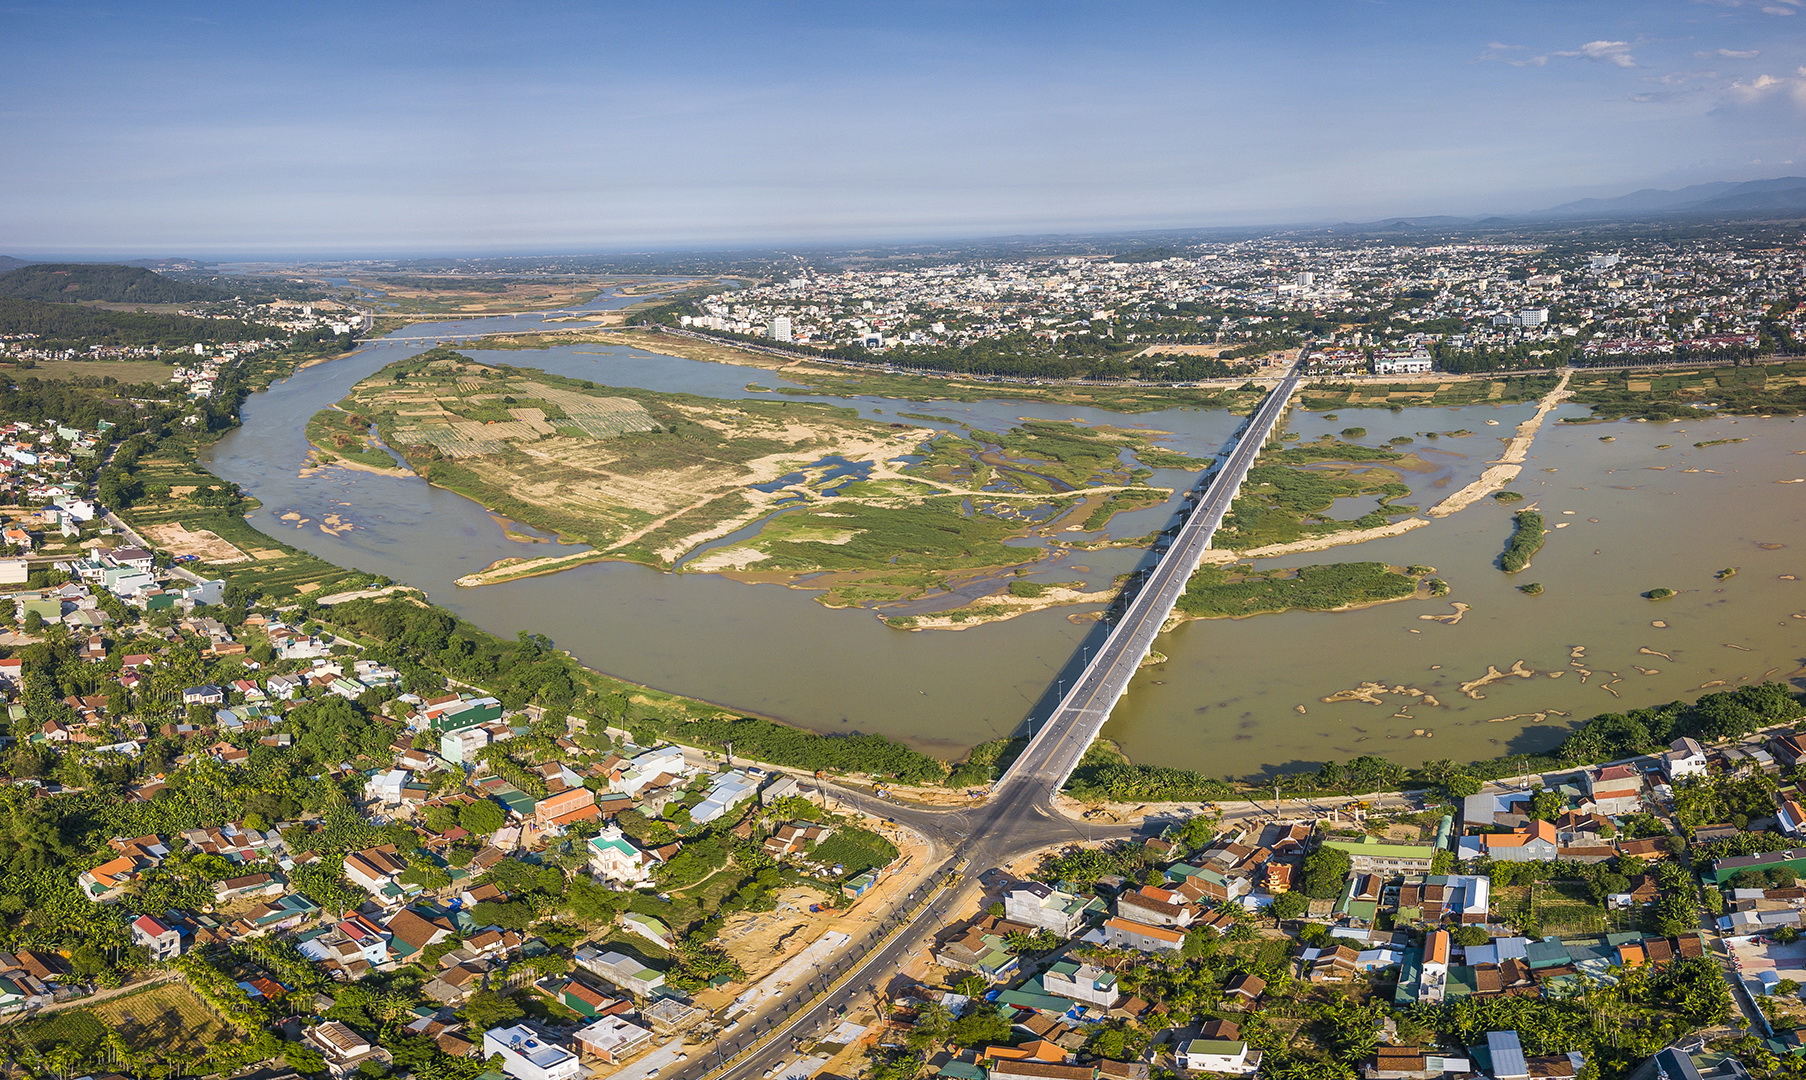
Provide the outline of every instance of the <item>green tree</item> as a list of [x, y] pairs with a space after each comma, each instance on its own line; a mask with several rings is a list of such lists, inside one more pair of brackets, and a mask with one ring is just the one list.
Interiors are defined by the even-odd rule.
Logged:
[[506, 815], [502, 808], [492, 801], [484, 799], [460, 806], [457, 816], [459, 825], [474, 835], [481, 836], [491, 835], [506, 824]]
[[1313, 899], [1333, 899], [1339, 894], [1352, 868], [1352, 860], [1348, 853], [1339, 849], [1326, 846], [1321, 846], [1305, 857], [1302, 869], [1302, 878], [1299, 890], [1307, 897]]
[[458, 1015], [474, 1030], [479, 1032], [507, 1023], [524, 1015], [522, 1011], [511, 996], [506, 996], [493, 990], [479, 990], [458, 1011]]
[[1270, 911], [1277, 920], [1292, 920], [1303, 916], [1308, 908], [1308, 898], [1295, 890], [1289, 890], [1275, 896]]

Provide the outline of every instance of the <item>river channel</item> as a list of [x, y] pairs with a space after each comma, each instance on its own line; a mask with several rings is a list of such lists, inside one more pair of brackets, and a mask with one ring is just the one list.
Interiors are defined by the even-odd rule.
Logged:
[[[1478, 757], [1550, 745], [1573, 718], [1695, 694], [1705, 685], [1794, 675], [1806, 657], [1806, 486], [1783, 482], [1806, 477], [1806, 425], [1787, 420], [1702, 420], [1688, 424], [1547, 424], [1515, 488], [1546, 514], [1552, 533], [1530, 569], [1508, 578], [1493, 563], [1510, 530], [1510, 508], [1488, 501], [1403, 536], [1262, 565], [1365, 559], [1432, 564], [1453, 587], [1451, 596], [1332, 614], [1295, 613], [1184, 625], [1155, 644], [1170, 660], [1143, 670], [1105, 731], [1135, 759], [1239, 776], [1372, 751], [1403, 761]], [[242, 425], [216, 445], [208, 466], [262, 501], [251, 523], [322, 558], [408, 583], [492, 633], [543, 632], [586, 664], [622, 678], [827, 731], [877, 731], [946, 757], [1017, 729], [1041, 708], [1102, 629], [1066, 607], [956, 632], [892, 630], [867, 611], [826, 609], [806, 590], [610, 562], [480, 589], [452, 583], [502, 557], [547, 555], [553, 545], [514, 540], [484, 507], [418, 480], [332, 468], [303, 471], [306, 419], [380, 368], [420, 347], [382, 343], [345, 358], [305, 369], [246, 401]], [[1342, 410], [1337, 420], [1299, 411], [1288, 422], [1305, 438], [1359, 424], [1369, 444], [1409, 435], [1422, 465], [1407, 476], [1420, 507], [1474, 479], [1530, 405], [1454, 409]], [[616, 385], [735, 399], [791, 385], [769, 370], [687, 360], [620, 346], [585, 344], [493, 353], [464, 349], [472, 357]], [[1000, 399], [968, 403], [802, 395], [887, 420], [908, 411], [998, 430], [1028, 417], [1158, 429], [1171, 449], [1205, 458], [1220, 450], [1240, 421], [1216, 409], [1132, 414]], [[1044, 559], [1034, 578], [1101, 585], [1142, 562], [1145, 552], [1119, 549]], [[541, 320], [523, 317], [413, 324], [391, 337], [533, 329]], [[1120, 538], [1150, 533], [1179, 509], [1175, 501], [1116, 518], [1109, 531]], [[1366, 682], [1414, 688], [1436, 699], [1387, 694], [1378, 703], [1320, 701]], [[1521, 659], [1532, 677], [1508, 677], [1463, 694], [1460, 685]], [[291, 512], [316, 523], [330, 513], [354, 526], [336, 535], [281, 519]], [[1472, 608], [1454, 625], [1419, 617], [1451, 614], [1454, 600]], [[1681, 594], [1656, 604], [1638, 594], [1661, 585]], [[624, 307], [636, 298], [604, 295], [588, 308]], [[1189, 474], [1159, 471], [1154, 482], [1183, 486]], [[1540, 597], [1516, 591], [1526, 580], [1544, 584]], [[1738, 438], [1749, 441], [1698, 448], [1693, 443]]]

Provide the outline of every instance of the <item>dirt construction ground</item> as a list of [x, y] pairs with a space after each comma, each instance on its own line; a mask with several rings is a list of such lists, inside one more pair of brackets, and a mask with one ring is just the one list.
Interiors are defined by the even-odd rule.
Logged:
[[195, 555], [202, 561], [213, 564], [221, 564], [245, 561], [249, 558], [241, 549], [208, 530], [189, 530], [179, 522], [144, 526], [141, 530], [146, 537], [173, 555]]

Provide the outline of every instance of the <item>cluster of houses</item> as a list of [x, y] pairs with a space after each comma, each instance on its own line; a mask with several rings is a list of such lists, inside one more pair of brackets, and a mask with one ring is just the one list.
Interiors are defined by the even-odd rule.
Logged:
[[[832, 824], [779, 817], [769, 836], [749, 807], [805, 794], [795, 779], [754, 768], [725, 767], [669, 745], [590, 751], [563, 737], [556, 759], [497, 772], [484, 750], [528, 734], [537, 710], [508, 710], [498, 699], [475, 692], [391, 696], [401, 678], [396, 670], [273, 617], [253, 614], [235, 628], [191, 612], [167, 631], [207, 641], [206, 656], [227, 659], [244, 677], [188, 686], [178, 694], [187, 716], [153, 731], [106, 716], [106, 697], [79, 700], [81, 721], [53, 723], [31, 737], [136, 754], [145, 739], [161, 732], [229, 766], [246, 763], [254, 745], [286, 746], [285, 717], [298, 704], [387, 688], [383, 721], [395, 729], [387, 765], [354, 774], [344, 765], [334, 775], [361, 780], [371, 820], [410, 825], [419, 840], [417, 849], [384, 843], [323, 857], [295, 837], [322, 827], [319, 822], [242, 821], [170, 834], [116, 838], [104, 856], [74, 873], [82, 897], [122, 908], [131, 940], [154, 962], [168, 962], [196, 949], [277, 935], [332, 980], [352, 982], [412, 964], [426, 968], [421, 1032], [450, 1054], [501, 1056], [513, 1077], [575, 1075], [576, 1061], [606, 1068], [717, 1019], [666, 983], [666, 972], [627, 949], [586, 944], [562, 952], [566, 973], [539, 980], [539, 991], [583, 1022], [556, 1030], [511, 1026], [476, 1032], [459, 1025], [451, 1012], [482, 989], [519, 986], [523, 965], [554, 950], [532, 933], [485, 922], [479, 915], [514, 899], [484, 877], [506, 858], [526, 858], [556, 842], [584, 857], [581, 872], [618, 891], [653, 887], [658, 868], [681, 852], [686, 834], [724, 822], [776, 860], [831, 881], [834, 870], [812, 860], [813, 848], [835, 832]], [[89, 990], [52, 956], [0, 953], [0, 1014], [36, 1008]], [[214, 883], [212, 900], [189, 910], [139, 909], [136, 899], [175, 852], [221, 858], [236, 871]], [[334, 1020], [296, 1033], [341, 1077], [388, 1058], [370, 1036]], [[296, 875], [318, 865], [356, 890], [355, 902], [324, 908], [296, 884]], [[619, 924], [665, 955], [677, 947], [677, 935], [656, 919], [629, 914]], [[670, 821], [669, 843], [640, 844], [615, 822], [623, 812]], [[153, 652], [119, 657], [118, 682], [138, 687], [165, 661]], [[263, 970], [237, 980], [254, 997], [277, 998], [291, 991], [276, 974]], [[154, 556], [126, 549], [97, 556], [112, 570], [135, 573]], [[487, 802], [500, 826], [473, 836], [460, 809]], [[0, 687], [17, 691], [25, 681], [21, 660], [0, 660]], [[131, 799], [154, 800], [166, 785], [154, 776], [129, 791]], [[277, 659], [259, 665], [245, 642], [267, 643]], [[57, 600], [79, 603], [86, 586], [73, 585]]]
[[[1223, 1017], [1163, 1029], [1164, 1003], [1142, 999], [1119, 983], [1144, 957], [1176, 960], [1200, 931], [1215, 937], [1298, 886], [1308, 854], [1330, 849], [1346, 856], [1347, 874], [1335, 899], [1311, 899], [1283, 933], [1292, 938], [1287, 983], [1300, 985], [1379, 982], [1399, 1007], [1495, 996], [1564, 996], [1636, 969], [1713, 955], [1698, 933], [1659, 934], [1636, 931], [1532, 936], [1516, 933], [1497, 899], [1490, 867], [1507, 863], [1618, 863], [1627, 883], [1600, 903], [1616, 925], [1632, 928], [1664, 892], [1655, 875], [1636, 869], [1674, 857], [1675, 835], [1649, 835], [1652, 820], [1671, 830], [1676, 787], [1730, 775], [1777, 772], [1806, 760], [1806, 738], [1786, 733], [1712, 748], [1685, 737], [1651, 758], [1587, 768], [1519, 789], [1493, 790], [1470, 797], [1431, 828], [1394, 822], [1386, 829], [1346, 829], [1339, 820], [1232, 828], [1192, 850], [1166, 839], [1143, 841], [1146, 876], [1105, 876], [1092, 891], [1043, 880], [1010, 881], [988, 910], [940, 935], [932, 955], [950, 984], [977, 975], [988, 987], [984, 1000], [1004, 1010], [1021, 1041], [949, 1057], [939, 1074], [957, 1080], [1097, 1080], [1153, 1065], [1191, 1074], [1253, 1075], [1261, 1066], [1261, 1050], [1241, 1039], [1236, 1021]], [[1732, 954], [1729, 966], [1756, 998], [1806, 982], [1806, 940], [1793, 941], [1805, 922], [1806, 837], [1795, 846], [1719, 859], [1700, 867], [1704, 882], [1721, 888], [1728, 910], [1717, 921]], [[1516, 1032], [1503, 1031], [1472, 1047], [1381, 1046], [1362, 1071], [1369, 1078], [1576, 1076], [1584, 1065], [1577, 1054], [1526, 1058]], [[1097, 1023], [1132, 1018], [1155, 1030], [1155, 1051], [1132, 1063], [1085, 1059], [1086, 1032]], [[1690, 829], [1695, 844], [1767, 828], [1792, 838], [1806, 825], [1800, 796], [1781, 784], [1770, 820]], [[1217, 1011], [1256, 1009], [1273, 992], [1251, 964], [1223, 982]], [[913, 993], [959, 1012], [972, 1002], [918, 987]], [[1773, 1046], [1796, 1052], [1803, 1041], [1782, 1034]], [[915, 1014], [903, 1007], [892, 1020], [907, 1030]], [[1553, 817], [1546, 791], [1560, 797]]]

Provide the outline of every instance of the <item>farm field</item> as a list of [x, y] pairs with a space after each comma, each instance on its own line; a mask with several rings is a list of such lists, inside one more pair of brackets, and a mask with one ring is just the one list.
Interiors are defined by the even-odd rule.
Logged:
[[34, 1047], [41, 1051], [67, 1046], [82, 1055], [102, 1050], [109, 1031], [116, 1031], [130, 1052], [149, 1056], [151, 1060], [197, 1062], [214, 1047], [229, 1047], [243, 1037], [181, 982], [168, 982], [113, 998], [90, 1007], [71, 1008], [40, 1018], [23, 1021], [10, 1027], [4, 1038], [5, 1045]]
[[280, 542], [253, 527], [243, 516], [256, 506], [195, 462], [166, 454], [143, 459], [135, 475], [143, 491], [131, 506], [119, 510], [120, 517], [155, 543], [164, 544], [173, 555], [195, 555], [188, 568], [203, 575], [229, 573], [233, 581], [253, 582], [284, 596], [322, 595], [367, 584], [369, 576], [337, 566]]

